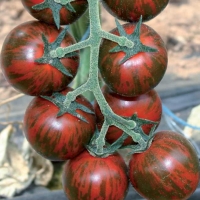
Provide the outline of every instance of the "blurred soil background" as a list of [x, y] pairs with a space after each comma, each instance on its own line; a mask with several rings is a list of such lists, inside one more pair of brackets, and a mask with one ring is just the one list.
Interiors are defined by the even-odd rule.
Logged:
[[[145, 24], [147, 24], [160, 34], [164, 41], [168, 50], [169, 61], [168, 64], [168, 68], [165, 76], [157, 88], [156, 87], [162, 98], [169, 98], [184, 90], [184, 88], [188, 88], [188, 91], [193, 90], [198, 90], [200, 95], [200, 21], [200, 15], [199, 11], [200, 5], [200, 0], [170, 0], [169, 4], [164, 11], [155, 18]], [[0, 50], [7, 34], [16, 26], [29, 20], [35, 19], [24, 9], [20, 0], [0, 0]], [[19, 94], [18, 92], [13, 89], [9, 85], [5, 80], [0, 71], [0, 105], [9, 98]], [[102, 29], [109, 31], [115, 27], [114, 18], [102, 8]], [[191, 107], [188, 107], [183, 114], [183, 118], [187, 118], [188, 114], [190, 113]], [[176, 114], [180, 116], [182, 111], [176, 109]], [[179, 102], [175, 102], [179, 104], [188, 100], [181, 98], [183, 99]], [[0, 117], [0, 124], [6, 121]], [[25, 107], [20, 110], [23, 114]], [[26, 106], [25, 103], [21, 106]], [[0, 115], [2, 112], [0, 109]]]

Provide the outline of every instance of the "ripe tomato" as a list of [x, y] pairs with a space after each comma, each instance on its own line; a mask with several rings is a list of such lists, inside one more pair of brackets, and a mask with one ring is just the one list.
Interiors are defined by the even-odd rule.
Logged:
[[91, 156], [86, 150], [83, 153], [65, 163], [62, 179], [63, 181], [63, 188], [67, 196], [71, 200], [92, 200], [96, 199], [101, 200], [99, 199], [106, 200], [121, 200], [125, 199], [128, 187], [127, 167], [124, 161], [120, 155], [116, 153], [105, 158], [95, 157]]
[[137, 22], [142, 14], [143, 17], [143, 21], [147, 21], [153, 18], [159, 14], [167, 5], [169, 1], [170, 0], [147, 0], [143, 1], [139, 0], [102, 0], [103, 5], [110, 14], [111, 14], [115, 17], [122, 20], [132, 22]]
[[[70, 24], [74, 22], [87, 10], [88, 6], [87, 0], [76, 0], [70, 3], [73, 8], [75, 12], [73, 12], [69, 10], [65, 7], [63, 6], [60, 11], [59, 16], [60, 14], [60, 25], [66, 25]], [[33, 17], [48, 24], [55, 24], [53, 17], [52, 10], [49, 8], [48, 8], [41, 10], [36, 10], [31, 7], [44, 2], [44, 0], [22, 0], [22, 4]]]
[[[102, 89], [103, 94], [107, 102], [113, 111], [115, 113], [120, 116], [125, 117], [130, 117], [134, 115], [132, 114], [137, 114], [138, 117], [156, 122], [160, 122], [162, 113], [162, 107], [161, 100], [159, 96], [155, 90], [151, 90], [151, 91], [145, 94], [135, 97], [124, 97], [114, 93], [105, 85]], [[118, 128], [114, 126], [110, 126], [108, 130], [106, 135], [106, 139], [109, 143], [113, 143], [115, 141], [121, 136], [123, 132]], [[95, 101], [94, 105], [94, 109], [96, 114], [96, 118], [97, 124], [99, 128], [100, 129], [104, 121], [104, 117], [97, 102]], [[144, 133], [149, 134], [153, 125], [149, 124], [150, 125], [143, 125], [142, 128], [144, 132]], [[131, 137], [129, 137], [125, 140], [124, 145], [127, 145], [133, 143], [133, 141]]]
[[[115, 42], [105, 39], [103, 41], [100, 48], [99, 61], [99, 68], [103, 79], [110, 89], [119, 94], [125, 96], [135, 96], [143, 94], [149, 91], [155, 87], [161, 80], [166, 70], [168, 58], [167, 57], [167, 52], [164, 43], [159, 35], [152, 29], [148, 26], [142, 23], [140, 31], [140, 40], [142, 44], [153, 48], [157, 50], [156, 52], [139, 52], [132, 56], [126, 61], [121, 64], [122, 59], [125, 57], [125, 52], [121, 51], [113, 53], [109, 52], [112, 49], [118, 45]], [[122, 26], [127, 34], [131, 34], [134, 32], [136, 25], [129, 23]], [[111, 32], [112, 34], [119, 35], [118, 29], [113, 29]], [[133, 48], [137, 48], [137, 43], [135, 47], [134, 45]]]
[[[49, 42], [54, 42], [58, 36], [61, 30], [57, 30], [55, 26], [36, 21], [30, 21], [20, 25], [16, 27], [9, 33], [4, 42], [1, 53], [1, 65], [2, 71], [7, 81], [17, 90], [28, 95], [38, 96], [39, 95], [49, 95], [53, 92], [63, 90], [72, 80], [75, 75], [76, 75], [79, 63], [79, 56], [76, 56], [65, 58], [60, 59], [60, 61], [67, 70], [71, 73], [73, 77], [70, 77], [62, 73], [57, 69], [50, 64], [50, 62], [42, 64], [34, 61], [37, 59], [42, 57], [44, 52], [44, 43], [42, 39], [42, 35], [43, 33]], [[74, 39], [68, 32], [61, 43], [61, 47], [66, 47], [71, 45], [75, 43]]]
[[[40, 97], [35, 97], [31, 102], [27, 108], [25, 113], [24, 120], [24, 127], [23, 125], [24, 134], [33, 149], [44, 157], [50, 160], [57, 161], [69, 159], [74, 157], [84, 150], [85, 146], [90, 140], [95, 130], [95, 115], [84, 112], [81, 110], [77, 110], [77, 113], [81, 115], [86, 119], [88, 123], [87, 123], [72, 115], [68, 113], [63, 114], [62, 116], [58, 117], [57, 116], [59, 109], [56, 105], [47, 100]], [[93, 110], [93, 106], [82, 96], [78, 96], [75, 101]], [[68, 88], [61, 93], [66, 94], [72, 89]]]
[[138, 193], [147, 199], [155, 199], [164, 200], [168, 199], [173, 200], [186, 200], [194, 192], [197, 187], [199, 180], [200, 174], [200, 170], [199, 161], [196, 153], [193, 147], [187, 139], [183, 136], [177, 133], [170, 131], [161, 131], [156, 134], [153, 140], [152, 144], [149, 149], [142, 153], [133, 154], [129, 164], [130, 170], [130, 180], [133, 186]]

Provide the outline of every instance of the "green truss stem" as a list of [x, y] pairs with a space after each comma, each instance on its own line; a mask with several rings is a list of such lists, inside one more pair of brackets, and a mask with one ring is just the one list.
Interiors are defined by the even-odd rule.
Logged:
[[[86, 82], [72, 91], [67, 94], [64, 103], [66, 107], [70, 106], [71, 102], [75, 100], [77, 96], [87, 91], [93, 92], [95, 98], [99, 105], [105, 121], [101, 130], [97, 137], [91, 144], [96, 144], [96, 155], [104, 155], [105, 139], [106, 133], [109, 127], [109, 126], [113, 125], [119, 128], [124, 131], [124, 133], [131, 136], [135, 142], [138, 142], [140, 146], [139, 149], [146, 149], [148, 143], [143, 138], [141, 134], [137, 133], [133, 130], [136, 126], [136, 122], [130, 119], [126, 119], [114, 113], [106, 101], [100, 87], [98, 75], [98, 60], [99, 50], [102, 38], [108, 39], [117, 43], [121, 46], [126, 46], [129, 48], [134, 48], [134, 43], [130, 40], [123, 36], [117, 36], [110, 33], [106, 32], [101, 29], [101, 26], [99, 14], [99, 0], [88, 0], [89, 7], [90, 25], [90, 34], [89, 38], [84, 41], [75, 44], [69, 47], [63, 48], [59, 47], [51, 52], [51, 56], [61, 58], [68, 53], [73, 52], [90, 46], [90, 63], [89, 76]], [[114, 152], [112, 148], [110, 152]], [[92, 147], [88, 149], [94, 149]]]

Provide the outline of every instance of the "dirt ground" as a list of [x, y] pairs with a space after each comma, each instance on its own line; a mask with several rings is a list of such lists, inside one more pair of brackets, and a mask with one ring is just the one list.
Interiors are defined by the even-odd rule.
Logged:
[[[200, 13], [199, 15], [200, 1], [198, 0], [171, 0], [169, 4], [163, 12], [155, 18], [146, 23], [158, 32], [161, 36], [166, 44], [168, 50], [169, 60], [168, 68], [166, 74], [171, 75], [171, 81], [175, 83], [180, 80], [185, 82], [190, 81], [195, 78], [198, 79], [200, 72], [200, 25]], [[26, 21], [33, 19], [23, 7], [20, 0], [0, 0], [0, 50], [2, 46], [3, 41], [10, 30], [19, 24]], [[108, 31], [115, 27], [114, 18], [102, 8], [102, 28]], [[8, 97], [15, 92], [11, 89], [11, 93], [8, 89], [9, 87], [2, 76], [0, 73], [0, 93], [3, 93], [3, 91], [8, 91], [1, 95], [0, 99], [4, 99]]]

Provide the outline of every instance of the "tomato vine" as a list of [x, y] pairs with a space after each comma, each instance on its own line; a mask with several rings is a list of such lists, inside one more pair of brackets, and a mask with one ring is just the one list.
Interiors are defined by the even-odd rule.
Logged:
[[[99, 50], [102, 38], [110, 40], [119, 44], [119, 46], [124, 46], [133, 49], [135, 44], [126, 36], [117, 36], [113, 34], [106, 32], [102, 30], [99, 16], [99, 1], [88, 0], [89, 7], [90, 25], [90, 33], [89, 37], [85, 40], [65, 48], [58, 47], [56, 50], [52, 50], [51, 53], [52, 58], [56, 57], [61, 58], [67, 54], [90, 46], [90, 61], [89, 78], [84, 84], [77, 88], [73, 91], [68, 93], [64, 102], [64, 104], [67, 108], [74, 101], [77, 96], [87, 91], [92, 91], [100, 107], [105, 119], [103, 126], [100, 132], [91, 143], [92, 145], [87, 148], [96, 155], [101, 156], [106, 156], [113, 153], [116, 149], [116, 145], [113, 147], [105, 148], [105, 137], [108, 127], [113, 125], [123, 130], [124, 132], [132, 137], [133, 141], [137, 142], [139, 144], [136, 146], [132, 146], [133, 152], [139, 152], [143, 151], [148, 148], [154, 130], [152, 130], [152, 134], [149, 135], [149, 137], [142, 137], [141, 134], [134, 131], [135, 127], [141, 125], [136, 123], [133, 119], [125, 119], [115, 114], [107, 103], [103, 95], [99, 84], [98, 71], [98, 60]], [[151, 122], [147, 120], [146, 121], [147, 124], [151, 123], [156, 125], [156, 122]], [[116, 21], [119, 28], [121, 28], [118, 22]], [[69, 0], [66, 4], [70, 2]], [[146, 51], [148, 47], [144, 50]], [[64, 1], [61, 3], [64, 4]]]

